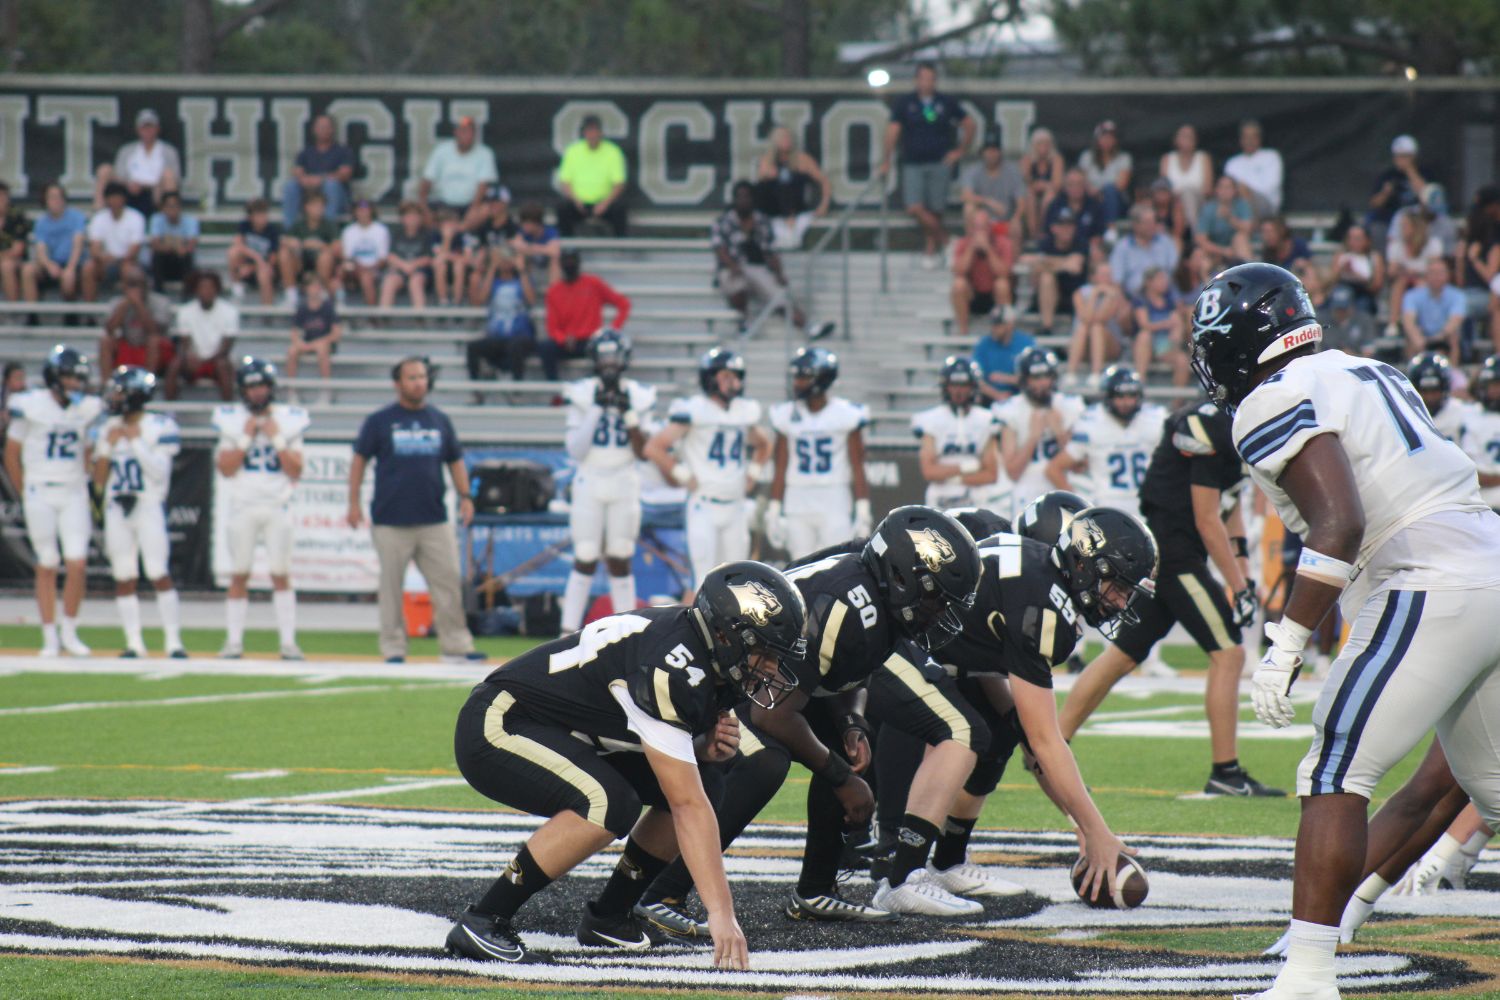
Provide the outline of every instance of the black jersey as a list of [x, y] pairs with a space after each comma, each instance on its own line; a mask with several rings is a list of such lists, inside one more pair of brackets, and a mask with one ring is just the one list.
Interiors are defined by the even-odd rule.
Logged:
[[1051, 560], [1049, 546], [1026, 537], [1001, 533], [979, 543], [983, 570], [974, 606], [962, 613], [964, 627], [961, 635], [935, 653], [937, 660], [956, 669], [960, 677], [984, 674], [1005, 674], [1042, 687], [1052, 687], [1052, 668], [1070, 657], [1081, 635], [1081, 619], [1072, 602], [1066, 580]]
[[799, 688], [812, 696], [827, 695], [859, 687], [899, 646], [904, 657], [920, 666], [926, 659], [897, 629], [881, 599], [877, 581], [855, 552], [799, 565], [788, 570], [786, 576], [800, 590], [807, 608], [808, 632], [807, 656], [801, 661], [787, 661], [787, 666], [797, 675]]
[[576, 633], [533, 648], [493, 671], [486, 681], [514, 694], [518, 705], [533, 719], [556, 724], [593, 738], [604, 748], [639, 749], [639, 738], [628, 728], [626, 714], [613, 692], [622, 689], [647, 715], [697, 736], [713, 729], [719, 712], [739, 700], [739, 692], [717, 681], [706, 640], [686, 607], [642, 609], [597, 620]]
[[1210, 402], [1185, 406], [1173, 412], [1164, 423], [1162, 436], [1140, 487], [1140, 509], [1159, 544], [1162, 569], [1204, 562], [1208, 554], [1194, 520], [1191, 497], [1192, 485], [1207, 486], [1224, 493], [1234, 490], [1245, 477], [1244, 466], [1233, 444], [1230, 418]]

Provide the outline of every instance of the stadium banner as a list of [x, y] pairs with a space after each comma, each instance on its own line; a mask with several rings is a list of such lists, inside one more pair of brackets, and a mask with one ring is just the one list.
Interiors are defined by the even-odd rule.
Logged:
[[[185, 192], [208, 207], [239, 205], [261, 196], [278, 202], [314, 115], [329, 112], [356, 154], [356, 193], [389, 204], [413, 193], [428, 155], [460, 116], [474, 116], [498, 158], [501, 179], [516, 200], [553, 200], [555, 166], [586, 115], [597, 115], [630, 164], [629, 201], [637, 208], [718, 208], [725, 204], [733, 181], [750, 176], [771, 128], [784, 123], [822, 163], [840, 203], [855, 198], [868, 184], [896, 87], [879, 92], [850, 81], [741, 81], [428, 79], [299, 77], [88, 77], [11, 74], [0, 78], [0, 175], [20, 197], [35, 200], [45, 182], [59, 179], [73, 199], [91, 198], [96, 168], [132, 139], [134, 118], [145, 107], [159, 112], [163, 137], [183, 154]], [[1113, 119], [1136, 162], [1136, 181], [1148, 183], [1177, 126], [1191, 122], [1218, 164], [1237, 151], [1237, 124], [1252, 116], [1263, 123], [1267, 143], [1285, 157], [1288, 210], [1362, 208], [1372, 181], [1389, 162], [1390, 138], [1405, 132], [1420, 140], [1424, 171], [1447, 185], [1454, 205], [1494, 177], [1493, 81], [1481, 79], [1113, 80], [1056, 82], [952, 79], [944, 86], [984, 128], [999, 133], [1006, 150], [1018, 155], [1035, 125], [1050, 127], [1070, 162], [1090, 144], [1096, 123]]]

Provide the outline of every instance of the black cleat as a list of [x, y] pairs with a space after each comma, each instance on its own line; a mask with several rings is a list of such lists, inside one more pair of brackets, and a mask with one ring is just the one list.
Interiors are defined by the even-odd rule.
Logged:
[[683, 900], [664, 899], [653, 902], [636, 904], [632, 912], [636, 920], [676, 938], [701, 938], [706, 939], [710, 937], [707, 923], [693, 919]]
[[842, 898], [835, 889], [828, 893], [804, 898], [794, 889], [783, 911], [787, 917], [797, 920], [867, 923], [887, 923], [899, 920], [898, 914], [870, 905], [856, 903]]
[[1242, 767], [1237, 766], [1229, 770], [1212, 773], [1204, 788], [1204, 794], [1214, 796], [1265, 797], [1286, 797], [1286, 792], [1280, 789], [1267, 787], [1252, 778]]
[[577, 929], [577, 941], [586, 946], [628, 951], [644, 951], [662, 943], [667, 939], [664, 933], [645, 921], [639, 919], [632, 913], [616, 915], [599, 915], [593, 902], [585, 904], [585, 911]]
[[464, 911], [447, 936], [445, 949], [451, 955], [483, 962], [494, 961], [521, 964], [535, 963], [542, 960], [529, 951], [514, 930], [509, 920], [476, 912], [469, 906]]

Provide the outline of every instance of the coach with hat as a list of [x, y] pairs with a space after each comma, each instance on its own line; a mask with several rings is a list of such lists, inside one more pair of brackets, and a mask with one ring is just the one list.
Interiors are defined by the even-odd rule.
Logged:
[[127, 143], [119, 149], [113, 164], [101, 164], [96, 172], [95, 208], [104, 207], [106, 187], [112, 182], [123, 184], [126, 190], [126, 204], [148, 219], [159, 207], [162, 196], [169, 192], [178, 190], [182, 171], [180, 156], [175, 147], [160, 138], [160, 120], [154, 109], [144, 108], [135, 116], [136, 141]]

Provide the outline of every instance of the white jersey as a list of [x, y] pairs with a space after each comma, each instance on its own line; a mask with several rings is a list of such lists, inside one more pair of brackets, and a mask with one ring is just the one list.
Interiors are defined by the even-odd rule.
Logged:
[[704, 394], [674, 400], [669, 412], [670, 422], [688, 427], [680, 446], [682, 459], [697, 483], [696, 495], [721, 500], [742, 500], [746, 494], [746, 480], [751, 453], [749, 430], [759, 422], [762, 408], [758, 402], [737, 396], [727, 408]]
[[1278, 481], [1288, 463], [1310, 439], [1325, 433], [1336, 433], [1349, 461], [1366, 519], [1365, 532], [1355, 565], [1357, 575], [1342, 600], [1347, 615], [1357, 610], [1374, 588], [1386, 582], [1408, 589], [1452, 589], [1500, 575], [1500, 567], [1474, 565], [1460, 534], [1442, 531], [1438, 523], [1415, 525], [1445, 511], [1488, 511], [1479, 494], [1474, 462], [1456, 445], [1440, 436], [1414, 388], [1402, 373], [1389, 365], [1331, 350], [1296, 359], [1251, 392], [1240, 405], [1232, 424], [1236, 447], [1289, 530], [1304, 536], [1309, 527]]
[[1085, 468], [1078, 475], [1082, 492], [1095, 504], [1123, 510], [1139, 517], [1139, 487], [1144, 478], [1153, 452], [1161, 436], [1167, 412], [1163, 407], [1150, 403], [1143, 404], [1128, 424], [1122, 424], [1104, 402], [1089, 405], [1073, 426], [1071, 438], [1064, 451], [1072, 461], [1085, 463]]
[[110, 462], [110, 470], [106, 488], [109, 495], [136, 494], [145, 502], [164, 503], [169, 490], [173, 459], [180, 450], [181, 438], [177, 423], [171, 416], [147, 411], [139, 420], [139, 436], [132, 438], [120, 438], [112, 446], [107, 442], [113, 428], [125, 426], [125, 417], [110, 416], [99, 430], [94, 458], [107, 458]]
[[[569, 452], [580, 465], [592, 469], [616, 469], [634, 465], [637, 459], [630, 443], [630, 435], [621, 411], [614, 409], [606, 410], [595, 403], [595, 397], [601, 383], [596, 376], [570, 383], [564, 392], [569, 405], [566, 421]], [[621, 379], [620, 386], [628, 395], [631, 409], [643, 417], [656, 403], [656, 389], [631, 379]]]
[[90, 430], [103, 412], [103, 403], [98, 396], [86, 396], [65, 407], [59, 404], [50, 389], [40, 388], [14, 395], [9, 402], [9, 440], [22, 442], [21, 460], [27, 485], [43, 485], [82, 488], [88, 479], [85, 456]]
[[[1014, 498], [1018, 509], [1037, 496], [1055, 488], [1045, 474], [1046, 466], [1062, 447], [1062, 443], [1049, 430], [1037, 444], [1023, 473], [1014, 482]], [[1012, 430], [1019, 441], [1024, 441], [1029, 434], [1032, 415], [1043, 408], [1038, 406], [1023, 392], [1015, 394], [995, 408], [995, 417], [999, 424]], [[1064, 432], [1070, 431], [1085, 411], [1085, 404], [1081, 398], [1070, 394], [1054, 393], [1050, 405], [1060, 416]]]
[[[244, 443], [244, 428], [252, 413], [242, 402], [217, 406], [211, 422], [219, 434], [218, 450], [243, 447], [245, 451], [244, 463], [238, 473], [227, 480], [231, 504], [236, 506], [284, 504], [290, 500], [296, 482], [283, 471], [278, 452], [271, 439], [259, 430], [250, 441]], [[301, 407], [272, 402], [269, 412], [289, 450], [300, 450], [304, 433], [310, 422], [309, 414]]]
[[[1500, 474], [1500, 412], [1492, 411], [1479, 407], [1471, 414], [1468, 420], [1462, 445], [1476, 464], [1479, 472], [1492, 475]], [[1500, 486], [1481, 488], [1481, 496], [1492, 509], [1500, 510]]]
[[1478, 404], [1450, 396], [1431, 419], [1438, 432], [1447, 440], [1466, 448], [1465, 435], [1468, 427], [1474, 420], [1480, 408]]
[[[945, 402], [912, 415], [911, 423], [915, 435], [919, 441], [928, 436], [933, 438], [937, 458], [942, 461], [953, 461], [969, 457], [980, 458], [989, 442], [998, 437], [1000, 428], [991, 409], [977, 405], [958, 410]], [[993, 494], [1008, 492], [1007, 483], [1002, 470], [998, 482], [971, 489], [957, 476], [945, 481], [928, 483], [924, 501], [931, 506], [942, 507], [972, 505], [988, 505]]]
[[867, 407], [836, 396], [830, 396], [822, 409], [813, 413], [803, 401], [785, 401], [769, 408], [769, 421], [773, 429], [787, 440], [786, 484], [789, 489], [812, 487], [847, 487], [853, 482], [848, 444], [849, 435], [867, 426], [869, 419]]

